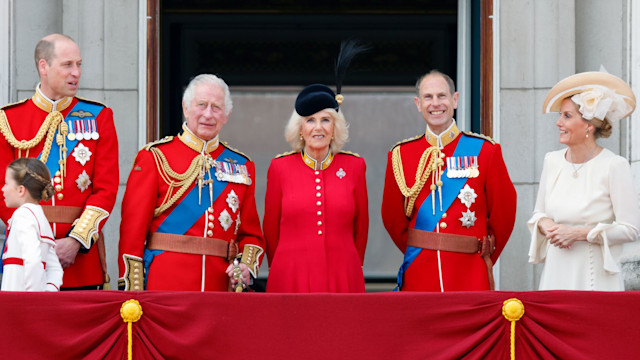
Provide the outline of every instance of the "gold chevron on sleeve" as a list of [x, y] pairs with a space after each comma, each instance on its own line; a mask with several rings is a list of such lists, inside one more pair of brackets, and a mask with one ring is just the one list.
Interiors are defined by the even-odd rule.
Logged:
[[93, 242], [97, 240], [100, 222], [107, 218], [110, 214], [106, 211], [95, 206], [87, 206], [78, 220], [75, 221], [69, 236], [79, 241], [86, 249], [90, 248]]
[[142, 258], [126, 254], [123, 254], [123, 259], [125, 267], [125, 272], [122, 278], [118, 279], [118, 287], [120, 290], [131, 291], [140, 291], [144, 289], [143, 284], [144, 274], [144, 270]]
[[253, 278], [257, 278], [258, 274], [259, 266], [259, 257], [263, 254], [264, 250], [260, 247], [255, 245], [248, 245], [250, 244], [244, 246], [244, 247], [241, 259], [241, 263], [246, 264]]

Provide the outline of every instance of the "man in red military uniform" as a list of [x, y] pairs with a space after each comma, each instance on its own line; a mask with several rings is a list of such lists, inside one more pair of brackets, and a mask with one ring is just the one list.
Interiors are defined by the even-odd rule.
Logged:
[[164, 290], [227, 291], [230, 283], [248, 284], [257, 274], [264, 248], [264, 241], [255, 204], [255, 166], [249, 158], [219, 141], [219, 132], [228, 119], [233, 108], [228, 87], [223, 80], [213, 75], [203, 74], [194, 78], [185, 91], [182, 104], [186, 121], [178, 136], [165, 138], [145, 146], [138, 154], [129, 177], [122, 207], [122, 217], [119, 250], [120, 290]]
[[488, 137], [459, 131], [453, 118], [459, 95], [455, 90], [453, 81], [446, 75], [434, 70], [420, 78], [416, 85], [418, 95], [414, 102], [428, 125], [425, 134], [399, 143], [389, 152], [382, 206], [383, 223], [396, 245], [405, 255], [398, 277], [398, 289], [409, 291], [468, 291], [493, 289], [492, 267], [506, 244], [514, 226], [516, 206], [516, 193], [503, 160], [500, 146]]
[[[64, 35], [52, 34], [43, 38], [36, 46], [35, 59], [40, 81], [32, 98], [2, 107], [0, 114], [0, 176], [4, 176], [7, 165], [18, 157], [36, 157], [46, 163], [53, 178], [55, 194], [51, 200], [42, 203], [45, 214], [51, 223], [56, 239], [56, 252], [64, 269], [63, 289], [100, 289], [108, 279], [104, 257], [104, 246], [101, 231], [114, 205], [119, 181], [118, 168], [118, 145], [112, 110], [102, 104], [75, 96], [79, 86], [82, 60], [79, 48], [72, 39]], [[6, 224], [15, 209], [9, 209], [0, 200], [0, 216]]]

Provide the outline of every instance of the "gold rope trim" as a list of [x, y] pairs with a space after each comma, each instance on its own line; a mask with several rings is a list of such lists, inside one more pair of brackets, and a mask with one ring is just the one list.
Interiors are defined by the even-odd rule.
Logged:
[[511, 322], [510, 341], [510, 351], [511, 359], [515, 360], [515, 326], [517, 321], [523, 316], [525, 311], [523, 303], [518, 299], [514, 298], [503, 301], [502, 314], [507, 320]]
[[120, 312], [123, 321], [127, 323], [128, 341], [128, 360], [132, 360], [132, 347], [133, 343], [132, 336], [132, 323], [138, 321], [141, 317], [143, 313], [142, 308], [137, 300], [131, 299], [124, 302], [121, 307]]
[[[205, 164], [205, 157], [202, 155], [195, 157], [187, 170], [183, 173], [178, 173], [172, 169], [162, 151], [156, 148], [151, 148], [158, 172], [165, 183], [169, 185], [169, 189], [161, 205], [154, 210], [154, 217], [158, 216], [178, 201], [194, 181], [200, 177], [204, 177], [204, 174], [200, 172]], [[178, 191], [172, 195], [174, 189], [179, 187]]]
[[[395, 179], [401, 192], [406, 197], [405, 206], [405, 213], [407, 217], [410, 217], [412, 213], [415, 201], [434, 169], [434, 165], [438, 166], [436, 160], [439, 159], [439, 148], [433, 146], [426, 149], [421, 156], [415, 176], [415, 184], [410, 188], [406, 185], [399, 145], [392, 150], [392, 166]], [[428, 158], [429, 160], [427, 165]]]
[[0, 110], [0, 131], [11, 146], [17, 149], [21, 152], [23, 150], [29, 150], [39, 144], [46, 135], [46, 139], [42, 153], [41, 160], [46, 163], [53, 141], [56, 130], [62, 121], [64, 124], [64, 118], [60, 112], [56, 111], [49, 113], [33, 139], [29, 140], [17, 140], [10, 127], [4, 111]]

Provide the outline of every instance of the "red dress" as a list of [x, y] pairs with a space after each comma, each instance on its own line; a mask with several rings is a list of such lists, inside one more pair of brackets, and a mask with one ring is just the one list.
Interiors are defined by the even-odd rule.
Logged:
[[[169, 137], [146, 146], [138, 153], [128, 180], [122, 206], [122, 219], [120, 228], [119, 261], [119, 289], [124, 290], [136, 290], [135, 282], [136, 269], [140, 280], [142, 276], [141, 266], [144, 261], [147, 290], [228, 291], [229, 278], [225, 272], [229, 264], [227, 259], [217, 256], [147, 249], [145, 241], [150, 233], [160, 233], [219, 239], [227, 242], [236, 241], [241, 253], [248, 243], [264, 250], [264, 242], [255, 203], [255, 164], [244, 155], [215, 140], [205, 142], [191, 134], [184, 125], [182, 133], [176, 137]], [[211, 206], [209, 187], [205, 185], [200, 193], [194, 181], [177, 201], [155, 217], [153, 212], [165, 202], [169, 189], [161, 163], [157, 162], [152, 148], [159, 150], [164, 156], [169, 167], [177, 173], [185, 173], [196, 157], [203, 153], [210, 159], [232, 166], [243, 165], [250, 180], [245, 183], [219, 180], [215, 176], [214, 167], [210, 171], [213, 176], [213, 206]], [[176, 194], [178, 190], [174, 187], [169, 194]], [[206, 174], [204, 181], [210, 179]]]
[[[59, 165], [53, 160], [54, 166], [48, 165], [54, 182], [55, 194], [50, 201], [40, 203], [42, 205], [79, 207], [83, 212], [75, 226], [67, 223], [52, 223], [52, 228], [56, 239], [70, 236], [79, 241], [81, 246], [73, 264], [64, 270], [63, 287], [78, 287], [96, 285], [102, 285], [104, 281], [103, 269], [95, 241], [114, 207], [119, 182], [118, 151], [118, 143], [111, 109], [99, 103], [76, 97], [61, 99], [54, 109], [51, 102], [45, 98], [37, 91], [33, 98], [11, 105], [2, 107], [12, 133], [17, 140], [33, 140], [51, 110], [59, 110], [64, 117], [70, 133], [84, 133], [86, 137], [78, 141], [64, 137], [67, 148], [66, 171], [64, 175], [58, 173]], [[46, 136], [29, 151], [15, 149], [7, 139], [7, 135], [0, 136], [0, 176], [4, 179], [6, 168], [9, 163], [20, 157], [39, 157], [45, 148]], [[0, 217], [6, 224], [15, 209], [8, 209], [3, 201], [0, 201]], [[60, 151], [52, 149], [48, 156], [49, 161], [59, 155]]]
[[301, 153], [294, 153], [273, 159], [269, 168], [265, 204], [264, 228], [270, 269], [266, 292], [293, 292], [298, 293], [321, 292], [365, 292], [362, 266], [366, 247], [368, 228], [368, 202], [365, 173], [366, 169], [364, 159], [347, 153], [340, 153], [326, 161], [324, 170], [315, 170], [304, 163]]
[[[475, 202], [468, 207], [457, 197], [447, 209], [443, 209], [445, 214], [442, 218], [433, 220], [438, 223], [440, 233], [466, 235], [480, 238], [492, 233], [496, 240], [496, 248], [490, 259], [495, 263], [508, 240], [514, 226], [516, 207], [516, 191], [510, 179], [502, 157], [500, 146], [487, 139], [473, 137], [481, 143], [478, 158], [479, 177], [465, 179], [466, 183], [476, 194]], [[438, 250], [417, 249], [419, 253], [408, 266], [403, 274], [401, 290], [418, 291], [469, 291], [490, 289], [486, 264], [480, 255], [441, 251], [438, 259]], [[430, 193], [431, 177], [427, 181], [424, 187], [417, 197], [411, 217], [407, 217], [404, 212], [405, 198], [401, 192], [394, 176], [392, 165], [392, 152], [389, 153], [382, 204], [382, 218], [386, 229], [397, 246], [405, 255], [405, 264], [407, 260], [407, 242], [408, 228], [416, 228], [416, 223], [421, 207], [426, 207], [421, 214], [432, 215], [432, 201], [424, 201]], [[420, 157], [427, 148], [431, 146], [424, 135], [399, 144], [404, 177], [409, 188], [413, 186]], [[453, 155], [461, 138], [468, 135], [462, 135], [454, 124], [451, 128], [443, 133], [443, 149], [445, 164], [447, 159]], [[476, 219], [472, 226], [465, 227], [460, 219], [468, 211], [474, 212]], [[434, 135], [430, 134], [430, 140], [434, 142]], [[463, 158], [466, 154], [456, 154]]]

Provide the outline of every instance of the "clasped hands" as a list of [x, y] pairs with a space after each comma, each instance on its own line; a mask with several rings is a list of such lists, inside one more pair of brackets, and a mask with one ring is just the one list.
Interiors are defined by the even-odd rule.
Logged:
[[551, 245], [561, 248], [570, 249], [573, 243], [577, 241], [587, 241], [587, 235], [591, 229], [586, 227], [576, 227], [555, 223], [551, 218], [543, 218], [538, 222], [538, 226], [542, 234], [544, 235]]

